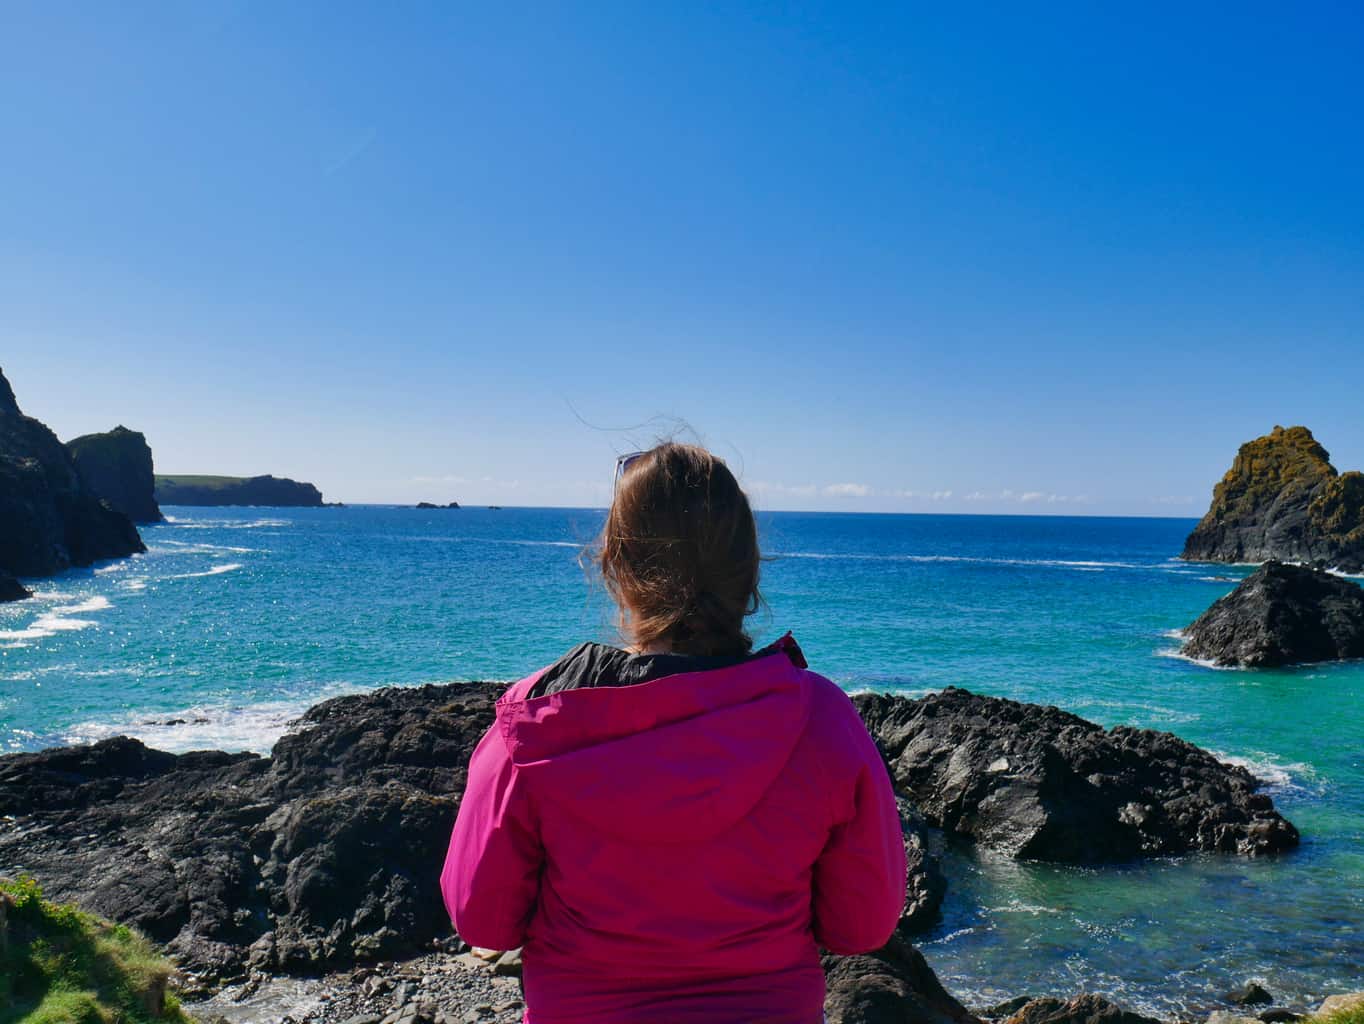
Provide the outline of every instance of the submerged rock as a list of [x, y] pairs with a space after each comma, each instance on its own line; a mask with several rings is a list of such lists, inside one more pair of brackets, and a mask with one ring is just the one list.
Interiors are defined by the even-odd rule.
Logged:
[[889, 764], [897, 790], [910, 800], [931, 824], [1017, 858], [1077, 863], [1093, 863], [1201, 851], [1253, 854], [1273, 853], [1298, 845], [1298, 832], [1276, 810], [1253, 776], [1168, 733], [1119, 726], [1110, 730], [1058, 709], [981, 696], [950, 687], [941, 693], [915, 700], [891, 695], [860, 694], [853, 699]]
[[1185, 640], [1181, 650], [1187, 656], [1227, 666], [1266, 667], [1364, 657], [1364, 587], [1321, 570], [1270, 561], [1240, 583], [1232, 592], [1217, 601], [1184, 632]]
[[155, 498], [161, 505], [207, 506], [323, 507], [324, 503], [320, 492], [314, 484], [266, 475], [247, 478], [216, 476], [171, 476], [159, 475], [155, 477]]
[[162, 521], [163, 517], [154, 496], [155, 487], [152, 452], [143, 434], [119, 425], [109, 432], [82, 436], [67, 442], [66, 446], [79, 472], [95, 493], [136, 523], [153, 523]]
[[1261, 562], [1272, 559], [1297, 562], [1318, 562], [1348, 572], [1364, 572], [1364, 475], [1358, 472], [1338, 473], [1325, 450], [1306, 427], [1276, 428], [1269, 434], [1242, 445], [1229, 471], [1215, 487], [1210, 509], [1187, 539], [1182, 557], [1189, 560], [1223, 562]]
[[87, 566], [98, 560], [122, 557], [146, 550], [132, 522], [99, 498], [78, 472], [67, 449], [45, 425], [21, 412], [9, 383], [0, 372], [0, 570], [15, 576], [47, 576], [74, 566]]
[[1224, 997], [1227, 1002], [1237, 1005], [1248, 1006], [1273, 1003], [1273, 996], [1258, 982], [1251, 981], [1242, 987], [1229, 991]]

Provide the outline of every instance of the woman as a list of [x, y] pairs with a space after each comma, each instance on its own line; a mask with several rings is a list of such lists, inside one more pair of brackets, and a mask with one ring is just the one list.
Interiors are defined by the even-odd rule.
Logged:
[[510, 688], [497, 703], [496, 720], [473, 754], [442, 878], [444, 899], [458, 934], [473, 945], [501, 949], [523, 946], [524, 1020], [533, 1024], [818, 1024], [825, 995], [818, 946], [843, 955], [876, 949], [889, 938], [904, 904], [906, 866], [899, 818], [885, 766], [846, 694], [810, 670], [791, 636], [755, 653], [743, 622], [758, 606], [759, 552], [750, 504], [724, 463], [699, 447], [669, 443], [618, 461], [615, 495], [600, 540], [600, 572], [617, 605], [628, 650], [588, 642]]

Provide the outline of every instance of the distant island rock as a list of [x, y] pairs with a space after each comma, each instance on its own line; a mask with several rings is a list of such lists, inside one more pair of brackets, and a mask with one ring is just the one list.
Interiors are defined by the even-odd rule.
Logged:
[[[85, 567], [99, 560], [122, 557], [146, 550], [130, 518], [99, 498], [78, 471], [68, 450], [45, 424], [22, 413], [9, 382], [0, 371], [0, 573], [10, 577], [50, 575], [72, 567]], [[0, 586], [9, 599], [22, 598], [27, 592], [15, 582]]]
[[450, 509], [458, 509], [461, 507], [458, 502], [452, 501], [445, 505], [441, 505], [423, 501], [418, 503], [415, 508], [421, 510]]
[[1269, 561], [1213, 605], [1186, 630], [1182, 654], [1224, 666], [1269, 667], [1364, 657], [1364, 587], [1317, 569]]
[[1364, 572], [1364, 473], [1353, 471], [1342, 474], [1329, 462], [1329, 455], [1305, 426], [1275, 427], [1271, 433], [1242, 445], [1229, 471], [1216, 486], [1210, 509], [1187, 539], [1182, 557], [1187, 560], [1238, 563], [1256, 563], [1272, 560], [1315, 563], [1347, 572]]
[[247, 478], [220, 476], [186, 475], [157, 475], [155, 479], [155, 498], [161, 505], [217, 506], [322, 507], [324, 503], [320, 492], [314, 484], [266, 475]]
[[162, 521], [163, 517], [155, 499], [155, 484], [152, 452], [143, 434], [120, 425], [109, 432], [85, 435], [69, 441], [66, 446], [78, 470], [93, 490], [117, 510], [125, 514], [135, 523], [154, 523]]

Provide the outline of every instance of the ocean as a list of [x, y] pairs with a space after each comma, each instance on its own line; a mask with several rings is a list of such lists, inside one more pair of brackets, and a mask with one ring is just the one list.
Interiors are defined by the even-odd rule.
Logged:
[[[771, 513], [761, 515], [766, 606], [752, 622], [759, 644], [792, 629], [813, 667], [846, 688], [921, 695], [949, 685], [1013, 699], [1053, 704], [1108, 726], [1122, 724], [1167, 730], [1252, 770], [1304, 837], [1299, 851], [1271, 860], [1195, 855], [1099, 869], [1023, 864], [949, 843], [939, 851], [950, 883], [942, 922], [920, 945], [947, 988], [970, 1004], [1025, 994], [1106, 993], [1129, 1007], [1163, 1015], [1192, 1015], [1247, 978], [1261, 978], [1282, 1004], [1359, 987], [1364, 938], [1364, 663], [1274, 671], [1217, 670], [1179, 658], [1176, 634], [1250, 569], [1178, 562], [1192, 520]], [[324, 698], [390, 684], [521, 677], [585, 639], [613, 640], [611, 609], [578, 560], [604, 515], [600, 510], [528, 509], [434, 510], [358, 505], [323, 509], [167, 509], [167, 523], [142, 528], [148, 554], [33, 582], [35, 599], [0, 607], [0, 751], [9, 752], [130, 734], [167, 751], [212, 748], [265, 751], [301, 710]]]

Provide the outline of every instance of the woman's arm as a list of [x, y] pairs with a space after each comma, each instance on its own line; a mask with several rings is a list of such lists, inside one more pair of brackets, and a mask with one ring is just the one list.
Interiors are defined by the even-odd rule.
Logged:
[[494, 949], [513, 949], [524, 944], [526, 930], [536, 906], [543, 855], [525, 791], [496, 722], [480, 742], [471, 759], [466, 789], [460, 804], [441, 878], [443, 898], [457, 933], [469, 944]]
[[845, 791], [828, 840], [813, 870], [813, 924], [816, 941], [831, 952], [847, 955], [873, 951], [888, 941], [902, 913], [905, 897], [907, 870], [902, 828], [891, 782], [884, 763], [864, 724], [849, 703], [845, 742], [855, 750], [858, 766], [849, 792]]

